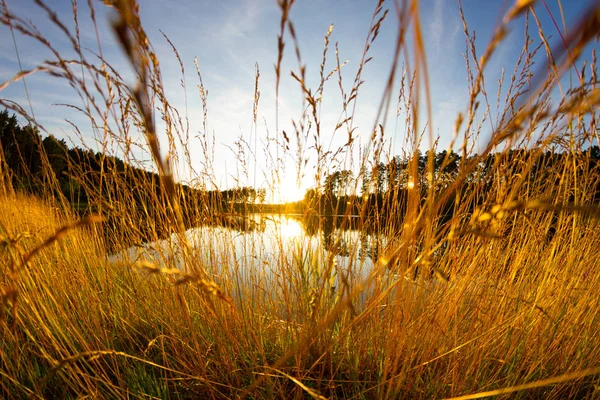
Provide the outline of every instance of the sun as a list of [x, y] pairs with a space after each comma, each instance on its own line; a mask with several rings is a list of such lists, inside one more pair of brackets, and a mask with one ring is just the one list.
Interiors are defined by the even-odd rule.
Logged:
[[273, 202], [282, 204], [285, 203], [295, 202], [299, 201], [303, 199], [305, 194], [305, 189], [298, 185], [294, 178], [288, 181], [282, 181], [279, 187], [274, 189], [273, 198]]

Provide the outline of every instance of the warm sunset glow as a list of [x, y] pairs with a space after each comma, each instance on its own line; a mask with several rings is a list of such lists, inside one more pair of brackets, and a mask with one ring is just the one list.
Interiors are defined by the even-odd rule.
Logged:
[[600, 398], [599, 294], [600, 287], [600, 179], [600, 0], [202, 0], [0, 0], [0, 223], [0, 334], [1, 398], [208, 398], [486, 398], [504, 394], [525, 398]]
[[277, 187], [273, 194], [273, 203], [286, 203], [299, 201], [303, 199], [305, 194], [305, 188], [299, 187], [296, 181], [292, 180], [288, 182], [283, 181], [278, 189]]

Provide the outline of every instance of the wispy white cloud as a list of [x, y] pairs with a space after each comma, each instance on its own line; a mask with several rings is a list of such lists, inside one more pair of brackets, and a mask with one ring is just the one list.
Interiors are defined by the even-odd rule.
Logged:
[[443, 39], [443, 34], [445, 33], [444, 20], [444, 16], [445, 12], [444, 8], [445, 0], [434, 0], [433, 9], [431, 16], [431, 20], [429, 26], [429, 32], [431, 36], [431, 47], [437, 52], [441, 51], [440, 50]]
[[227, 17], [220, 26], [219, 34], [225, 42], [238, 39], [245, 39], [256, 30], [260, 21], [261, 10], [264, 5], [262, 1], [248, 0], [243, 0], [236, 6], [229, 8]]

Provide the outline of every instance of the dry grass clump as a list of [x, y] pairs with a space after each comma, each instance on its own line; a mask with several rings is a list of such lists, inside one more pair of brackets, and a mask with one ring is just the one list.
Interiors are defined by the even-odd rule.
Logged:
[[[2, 307], [3, 340], [1, 354], [3, 364], [2, 383], [3, 397], [59, 397], [85, 393], [96, 396], [124, 397], [129, 393], [153, 393], [157, 397], [163, 397], [168, 387], [159, 381], [161, 374], [179, 373], [171, 370], [172, 366], [185, 366], [181, 371], [188, 370], [186, 362], [196, 363], [195, 351], [208, 352], [212, 346], [204, 342], [214, 335], [205, 330], [215, 329], [211, 324], [203, 329], [196, 321], [210, 320], [222, 325], [215, 306], [208, 307], [202, 291], [175, 285], [170, 280], [145, 278], [130, 266], [111, 264], [102, 250], [99, 237], [92, 231], [52, 230], [48, 225], [58, 226], [69, 218], [52, 217], [53, 207], [44, 202], [23, 196], [4, 198], [1, 208], [15, 211], [0, 220], [8, 233], [18, 230], [22, 237], [6, 235], [3, 244], [2, 281], [3, 288]], [[27, 241], [21, 239], [27, 231], [45, 233], [41, 238]], [[19, 204], [26, 204], [28, 209], [20, 208]], [[46, 217], [30, 219], [31, 215]], [[198, 334], [202, 339], [192, 340]], [[56, 243], [48, 244], [54, 238]]]
[[[90, 119], [105, 153], [99, 155], [92, 179], [90, 160], [69, 160], [69, 177], [88, 193], [91, 216], [76, 219], [65, 207], [70, 200], [44, 201], [18, 193], [0, 198], [1, 253], [0, 388], [3, 397], [200, 398], [410, 398], [473, 397], [516, 392], [523, 398], [599, 397], [600, 346], [596, 336], [600, 318], [599, 166], [585, 150], [598, 142], [597, 115], [599, 103], [595, 55], [574, 87], [558, 103], [550, 100], [565, 69], [598, 35], [599, 6], [593, 4], [560, 49], [553, 52], [543, 31], [540, 47], [531, 48], [529, 36], [510, 82], [501, 80], [498, 93], [507, 93], [504, 110], [491, 110], [484, 71], [514, 17], [528, 13], [537, 22], [529, 1], [517, 1], [501, 21], [481, 58], [466, 24], [469, 104], [457, 117], [451, 149], [461, 147], [460, 165], [447, 171], [453, 151], [436, 161], [436, 149], [419, 158], [419, 146], [425, 132], [435, 144], [431, 131], [423, 130], [420, 110], [429, 111], [427, 67], [417, 1], [396, 2], [394, 12], [400, 23], [394, 63], [375, 123], [387, 112], [400, 56], [406, 56], [398, 102], [406, 111], [406, 163], [373, 211], [368, 202], [347, 194], [346, 215], [353, 206], [359, 211], [364, 230], [381, 242], [371, 266], [353, 257], [344, 265], [331, 249], [347, 246], [348, 255], [358, 254], [361, 238], [350, 244], [334, 234], [327, 249], [324, 241], [278, 239], [276, 255], [266, 253], [254, 242], [237, 249], [236, 234], [225, 228], [233, 218], [214, 214], [214, 201], [207, 190], [197, 199], [175, 183], [175, 165], [191, 165], [188, 122], [169, 102], [162, 85], [160, 64], [139, 20], [139, 5], [132, 1], [108, 2], [116, 9], [115, 29], [140, 81], [131, 87], [103, 60], [94, 65], [78, 47], [79, 32], [71, 32], [42, 0], [36, 1], [73, 44], [80, 59], [65, 61], [26, 19], [4, 11], [0, 22], [48, 47], [58, 57], [30, 73], [45, 72], [68, 82], [86, 102], [77, 109]], [[294, 1], [279, 1], [282, 13], [277, 66], [277, 93], [285, 47], [283, 38], [289, 32], [301, 70], [292, 73], [303, 91], [306, 109], [294, 123], [299, 148], [313, 148], [317, 158], [316, 175], [321, 183], [352, 151], [356, 137], [353, 118], [371, 46], [388, 15], [381, 0], [376, 6], [362, 59], [350, 93], [344, 93], [340, 60], [329, 74], [324, 70], [331, 29], [327, 33], [318, 89], [309, 89], [290, 13]], [[343, 100], [343, 115], [335, 130], [346, 131], [348, 142], [336, 150], [326, 148], [330, 138], [320, 125], [319, 98], [327, 81], [337, 76]], [[385, 152], [386, 135], [383, 126], [377, 124], [360, 160], [360, 180], [394, 156]], [[142, 173], [109, 157], [112, 148], [134, 164], [132, 147], [147, 149], [160, 176]], [[204, 171], [191, 171], [211, 188], [213, 140], [204, 131], [201, 136]], [[105, 230], [110, 228], [110, 250], [130, 239], [149, 241], [122, 257], [108, 256]], [[213, 237], [195, 237], [185, 230], [191, 214], [197, 223], [215, 226]], [[154, 119], [165, 120], [168, 157], [161, 156]], [[46, 160], [43, 178], [51, 198], [58, 181]], [[497, 114], [489, 140], [484, 144], [479, 132]], [[286, 157], [292, 139], [286, 134], [275, 146]], [[545, 68], [534, 69], [540, 48], [549, 51]], [[255, 129], [259, 94], [257, 68], [253, 117]], [[412, 28], [413, 54], [408, 53], [406, 27]], [[83, 69], [94, 84], [94, 89], [73, 71]], [[199, 77], [206, 127], [206, 92]], [[481, 154], [471, 152], [476, 142], [484, 145]], [[323, 203], [315, 201], [312, 213], [323, 211]], [[303, 166], [306, 155], [299, 150], [296, 162]], [[272, 163], [276, 168], [284, 157], [279, 155]], [[23, 108], [7, 104], [26, 116]]]
[[19, 234], [23, 234], [31, 237], [35, 237], [39, 240], [49, 236], [59, 228], [61, 223], [65, 221], [64, 213], [57, 207], [52, 207], [52, 205], [38, 198], [17, 193], [11, 195], [7, 195], [0, 198], [0, 211], [3, 234], [9, 237], [15, 237]]

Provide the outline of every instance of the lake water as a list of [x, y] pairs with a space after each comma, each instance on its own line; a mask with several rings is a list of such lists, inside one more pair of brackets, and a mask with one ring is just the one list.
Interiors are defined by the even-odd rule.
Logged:
[[[387, 241], [384, 236], [358, 229], [358, 220], [349, 222], [344, 229], [330, 219], [321, 220], [318, 224], [299, 215], [282, 215], [252, 214], [245, 217], [234, 217], [220, 221], [218, 225], [209, 225], [192, 228], [185, 232], [186, 246], [182, 246], [176, 234], [164, 240], [131, 248], [122, 254], [112, 256], [113, 261], [124, 261], [128, 264], [140, 260], [148, 261], [159, 267], [176, 268], [190, 271], [201, 269], [229, 296], [241, 304], [250, 300], [273, 305], [273, 315], [286, 320], [291, 319], [290, 303], [308, 297], [302, 294], [315, 290], [319, 293], [326, 293], [331, 302], [340, 295], [347, 294], [355, 288], [357, 283], [363, 283], [372, 271], [379, 252], [385, 248]], [[405, 280], [402, 275], [384, 268], [376, 277], [377, 284], [373, 281], [357, 296], [355, 305], [360, 307], [366, 303], [376, 289], [378, 293], [391, 285], [397, 287], [398, 279], [404, 282], [401, 286], [412, 292], [416, 289], [415, 283]], [[189, 256], [183, 257], [184, 250]], [[183, 259], [189, 260], [187, 265]]]
[[[351, 217], [343, 230], [333, 216], [319, 221], [309, 221], [301, 215], [251, 214], [245, 217], [230, 217], [224, 220], [218, 225], [208, 225], [189, 229], [186, 233], [186, 238], [191, 248], [193, 265], [187, 266], [190, 270], [200, 267], [205, 270], [217, 281], [227, 278], [235, 278], [240, 285], [256, 284], [257, 280], [268, 281], [280, 277], [283, 271], [290, 268], [297, 269], [302, 265], [306, 271], [298, 271], [299, 275], [306, 274], [303, 279], [308, 280], [313, 279], [310, 274], [325, 273], [332, 268], [332, 275], [342, 275], [351, 282], [364, 276], [371, 270], [381, 248], [385, 245], [385, 239], [382, 235], [368, 234], [356, 227], [358, 217]], [[126, 253], [119, 256], [113, 256], [113, 259], [126, 258], [129, 262], [142, 259], [151, 262], [160, 267], [175, 267], [185, 270], [178, 237], [174, 235], [167, 239], [130, 248]], [[334, 286], [338, 277], [334, 277]]]

